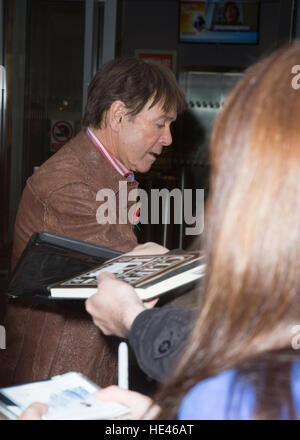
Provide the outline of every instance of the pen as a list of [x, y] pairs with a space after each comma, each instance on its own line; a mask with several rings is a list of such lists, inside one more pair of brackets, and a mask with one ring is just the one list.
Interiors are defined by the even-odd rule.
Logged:
[[119, 387], [124, 389], [128, 389], [128, 347], [126, 343], [122, 341], [119, 345], [118, 350], [118, 385]]

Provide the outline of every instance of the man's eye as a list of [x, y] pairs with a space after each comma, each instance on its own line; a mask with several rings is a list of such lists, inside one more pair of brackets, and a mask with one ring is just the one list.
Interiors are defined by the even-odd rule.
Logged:
[[157, 127], [161, 129], [165, 127], [165, 124], [157, 124]]

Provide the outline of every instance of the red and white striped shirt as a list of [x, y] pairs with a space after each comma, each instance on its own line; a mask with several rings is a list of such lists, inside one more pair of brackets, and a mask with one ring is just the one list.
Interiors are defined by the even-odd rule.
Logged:
[[127, 178], [128, 181], [132, 181], [136, 179], [133, 172], [126, 167], [117, 159], [112, 155], [109, 151], [100, 141], [92, 131], [90, 128], [87, 128], [86, 133], [89, 138], [93, 144], [97, 147], [104, 157], [115, 169], [117, 171], [123, 176]]

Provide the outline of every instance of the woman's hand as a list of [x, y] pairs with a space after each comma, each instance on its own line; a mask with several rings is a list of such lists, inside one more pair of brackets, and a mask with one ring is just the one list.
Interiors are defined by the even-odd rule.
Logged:
[[155, 419], [160, 410], [159, 406], [155, 404], [151, 398], [140, 393], [123, 389], [117, 386], [113, 385], [96, 392], [94, 395], [95, 398], [104, 401], [113, 401], [121, 403], [128, 407], [130, 410], [130, 414], [125, 415], [124, 418], [135, 420], [150, 420]]
[[48, 409], [47, 405], [42, 403], [32, 403], [18, 418], [18, 420], [41, 420], [43, 415], [47, 414]]

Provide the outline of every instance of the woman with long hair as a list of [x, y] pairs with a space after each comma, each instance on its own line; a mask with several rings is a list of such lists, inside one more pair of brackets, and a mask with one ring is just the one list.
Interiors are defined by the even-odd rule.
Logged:
[[181, 403], [179, 416], [183, 418], [202, 417], [215, 418], [296, 418], [300, 411], [300, 360], [298, 351], [292, 348], [293, 328], [300, 323], [300, 138], [299, 123], [300, 91], [293, 87], [293, 67], [300, 61], [300, 47], [297, 45], [277, 51], [251, 68], [229, 97], [214, 127], [211, 142], [211, 182], [209, 198], [206, 206], [205, 241], [207, 264], [207, 274], [201, 300], [202, 304], [194, 331], [176, 369], [160, 392], [158, 399], [162, 409], [160, 417], [175, 417]]

